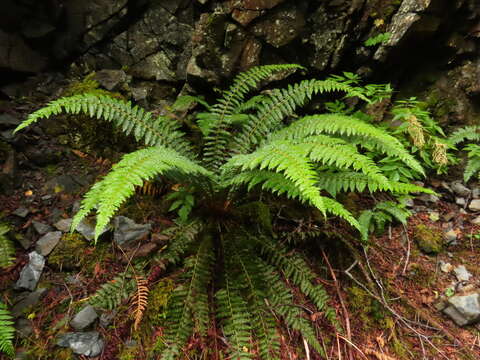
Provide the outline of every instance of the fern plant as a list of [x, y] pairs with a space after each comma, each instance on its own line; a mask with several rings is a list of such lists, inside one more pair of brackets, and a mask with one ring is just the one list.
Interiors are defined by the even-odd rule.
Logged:
[[[478, 175], [480, 168], [480, 146], [474, 143], [469, 143], [462, 149], [467, 152], [467, 163], [464, 172], [464, 179], [465, 183], [469, 181], [474, 175]], [[448, 139], [450, 144], [454, 147], [461, 143], [465, 142], [466, 140], [480, 142], [480, 126], [467, 126], [462, 128], [458, 129], [450, 135]]]
[[[97, 119], [111, 122], [136, 138], [144, 147], [123, 157], [102, 180], [98, 181], [86, 194], [72, 224], [72, 230], [94, 210], [97, 216], [95, 241], [119, 208], [143, 183], [159, 176], [183, 185], [181, 193], [170, 196], [175, 202], [171, 209], [184, 209], [176, 226], [166, 231], [169, 242], [166, 250], [153, 257], [152, 261], [165, 265], [184, 262], [184, 271], [169, 301], [165, 333], [156, 349], [161, 352], [161, 359], [175, 359], [181, 356], [183, 347], [194, 332], [205, 335], [215, 312], [229, 344], [228, 351], [231, 359], [252, 359], [258, 354], [264, 359], [279, 359], [280, 340], [277, 319], [300, 334], [319, 355], [323, 353], [312, 325], [300, 308], [294, 306], [294, 286], [309, 299], [333, 326], [339, 329], [334, 310], [328, 306], [329, 297], [314, 275], [303, 255], [284, 245], [260, 224], [261, 214], [254, 218], [258, 226], [250, 226], [242, 219], [240, 208], [256, 195], [266, 192], [296, 200], [319, 211], [325, 219], [330, 216], [340, 217], [357, 230], [362, 230], [361, 224], [335, 197], [339, 191], [382, 191], [401, 194], [428, 190], [399, 181], [389, 179], [375, 161], [365, 154], [366, 150], [373, 149], [384, 156], [393, 157], [413, 171], [423, 174], [422, 167], [397, 139], [379, 127], [345, 114], [310, 114], [299, 116], [299, 111], [317, 94], [338, 92], [370, 102], [369, 94], [378, 93], [378, 89], [358, 87], [356, 76], [332, 77], [322, 80], [308, 79], [283, 88], [270, 89], [259, 95], [249, 96], [260, 84], [279, 72], [292, 72], [302, 67], [287, 64], [256, 67], [238, 75], [214, 105], [210, 105], [201, 98], [192, 97], [182, 98], [173, 107], [182, 108], [195, 101], [207, 109], [198, 116], [196, 138], [201, 137], [200, 143], [191, 144], [177, 116], [156, 116], [130, 103], [100, 95], [86, 94], [58, 99], [32, 114], [18, 127], [17, 131], [42, 119], [62, 113], [87, 114]], [[97, 302], [103, 307], [111, 308], [135, 291], [134, 279], [130, 279], [126, 285], [119, 288], [120, 279], [100, 290], [105, 296], [91, 298], [93, 304], [102, 298], [111, 298], [110, 302]], [[209, 296], [209, 289], [215, 289], [215, 296]], [[245, 196], [245, 191], [253, 191], [253, 196]]]
[[8, 356], [13, 358], [15, 354], [14, 346], [13, 345], [13, 341], [15, 330], [13, 326], [13, 318], [10, 313], [7, 307], [4, 303], [0, 301], [0, 352], [2, 352]]

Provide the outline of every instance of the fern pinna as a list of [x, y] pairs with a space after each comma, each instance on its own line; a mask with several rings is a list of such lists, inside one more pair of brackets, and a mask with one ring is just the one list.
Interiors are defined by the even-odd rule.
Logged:
[[[162, 359], [174, 359], [181, 356], [183, 347], [193, 333], [205, 334], [215, 314], [229, 343], [228, 351], [231, 359], [251, 359], [258, 355], [263, 359], [279, 359], [280, 340], [278, 320], [299, 333], [318, 353], [323, 353], [314, 329], [301, 309], [291, 305], [294, 300], [292, 288], [285, 283], [285, 278], [309, 299], [335, 328], [340, 329], [334, 310], [328, 306], [328, 295], [321, 285], [315, 282], [315, 276], [302, 255], [286, 247], [269, 231], [262, 231], [260, 227], [248, 227], [233, 213], [254, 196], [246, 197], [245, 192], [253, 191], [256, 195], [263, 191], [293, 199], [318, 209], [323, 215], [340, 217], [356, 229], [363, 230], [361, 223], [335, 198], [338, 192], [355, 191], [382, 191], [398, 194], [425, 191], [423, 188], [387, 178], [378, 165], [366, 152], [372, 149], [386, 157], [392, 157], [422, 175], [423, 169], [398, 140], [380, 128], [354, 117], [335, 113], [298, 115], [298, 110], [308, 103], [315, 95], [334, 92], [369, 102], [364, 91], [336, 77], [320, 80], [311, 79], [253, 96], [249, 96], [260, 84], [279, 72], [290, 73], [302, 69], [298, 64], [257, 66], [238, 76], [212, 107], [202, 99], [191, 96], [180, 98], [176, 105], [196, 102], [207, 109], [197, 116], [198, 134], [184, 133], [177, 116], [155, 116], [130, 103], [104, 96], [86, 94], [58, 99], [32, 114], [18, 127], [17, 131], [41, 119], [62, 113], [73, 114], [83, 113], [98, 119], [109, 121], [135, 136], [145, 147], [123, 157], [108, 174], [88, 191], [72, 224], [72, 230], [93, 211], [97, 214], [96, 239], [120, 207], [145, 182], [160, 176], [186, 186], [196, 199], [189, 219], [180, 219], [177, 225], [164, 234], [170, 239], [166, 250], [154, 256], [152, 261], [165, 265], [184, 262], [184, 272], [168, 303], [165, 333], [158, 348]], [[89, 301], [96, 306], [110, 308], [123, 301], [135, 291], [135, 281], [132, 277], [122, 276], [104, 287]], [[190, 144], [189, 136], [193, 138], [203, 137], [200, 143]], [[214, 289], [215, 294], [211, 297], [207, 289]]]
[[13, 358], [15, 354], [13, 343], [14, 335], [15, 331], [14, 327], [13, 318], [8, 309], [6, 305], [0, 301], [0, 353], [2, 352], [8, 356]]

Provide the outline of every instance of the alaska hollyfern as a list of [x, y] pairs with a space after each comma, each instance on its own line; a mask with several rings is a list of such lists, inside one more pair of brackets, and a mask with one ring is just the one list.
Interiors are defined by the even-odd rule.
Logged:
[[[400, 194], [425, 190], [420, 187], [388, 179], [376, 162], [364, 154], [366, 149], [397, 159], [407, 167], [423, 175], [423, 169], [398, 140], [380, 128], [350, 116], [339, 114], [309, 114], [299, 117], [299, 112], [314, 96], [326, 93], [340, 93], [366, 101], [370, 101], [359, 88], [333, 78], [322, 80], [309, 79], [278, 89], [270, 89], [259, 95], [251, 96], [260, 84], [280, 72], [292, 72], [302, 68], [297, 65], [269, 65], [254, 68], [238, 75], [213, 106], [196, 97], [180, 98], [181, 103], [198, 102], [207, 108], [197, 119], [199, 143], [191, 144], [177, 116], [156, 116], [130, 103], [100, 95], [86, 94], [58, 99], [32, 114], [18, 127], [17, 131], [39, 120], [61, 114], [87, 114], [94, 118], [111, 122], [136, 138], [144, 147], [124, 156], [103, 179], [97, 182], [86, 194], [72, 224], [72, 230], [93, 211], [97, 216], [95, 241], [125, 201], [135, 193], [135, 189], [159, 176], [182, 185], [183, 192], [190, 192], [195, 200], [190, 202], [188, 214], [164, 234], [169, 240], [166, 250], [155, 255], [152, 260], [163, 265], [183, 263], [184, 271], [168, 303], [164, 335], [157, 349], [163, 360], [179, 358], [188, 339], [195, 333], [205, 337], [215, 315], [228, 342], [229, 357], [238, 360], [260, 357], [266, 360], [280, 359], [280, 340], [279, 325], [283, 324], [299, 333], [318, 354], [323, 352], [314, 329], [301, 308], [294, 306], [296, 288], [309, 299], [336, 331], [341, 331], [335, 312], [328, 304], [329, 298], [302, 253], [281, 243], [266, 224], [270, 219], [269, 212], [252, 217], [258, 226], [247, 225], [241, 213], [242, 206], [248, 206], [246, 192], [257, 194], [268, 192], [281, 197], [295, 199], [309, 207], [316, 208], [326, 221], [329, 217], [339, 217], [358, 230], [363, 229], [356, 219], [335, 197], [339, 191], [380, 191]], [[118, 292], [111, 292], [120, 283], [118, 279], [101, 290], [102, 294], [91, 299], [108, 309], [126, 298], [124, 291], [135, 292], [133, 279]]]

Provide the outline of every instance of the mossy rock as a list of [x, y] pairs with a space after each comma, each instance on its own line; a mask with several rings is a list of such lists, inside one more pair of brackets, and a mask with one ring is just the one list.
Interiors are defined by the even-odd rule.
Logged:
[[441, 252], [443, 248], [443, 234], [441, 230], [422, 224], [420, 224], [414, 227], [414, 239], [417, 243], [420, 250], [426, 254], [432, 255], [437, 254]]

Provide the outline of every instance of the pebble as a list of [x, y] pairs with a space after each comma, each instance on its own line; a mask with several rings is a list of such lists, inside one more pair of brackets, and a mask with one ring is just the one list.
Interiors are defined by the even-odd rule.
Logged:
[[467, 197], [471, 194], [471, 190], [464, 185], [460, 182], [459, 181], [455, 181], [451, 183], [451, 188], [454, 192], [456, 194], [462, 197]]
[[475, 199], [473, 200], [472, 200], [469, 206], [469, 209], [473, 211], [480, 211], [480, 199]]
[[440, 269], [441, 271], [445, 273], [449, 273], [451, 270], [452, 272], [453, 266], [449, 263], [441, 260], [439, 261]]
[[464, 265], [460, 265], [453, 269], [454, 272], [459, 282], [460, 281], [466, 281], [468, 282], [472, 276], [473, 275], [469, 272], [468, 271]]
[[33, 222], [32, 220], [32, 224], [34, 228], [39, 235], [44, 235], [49, 232], [53, 230], [51, 226], [47, 224], [40, 222], [34, 220]]
[[457, 244], [457, 236], [458, 236], [456, 231], [452, 229], [453, 230], [448, 231], [444, 234], [445, 240], [448, 245], [453, 245]]

